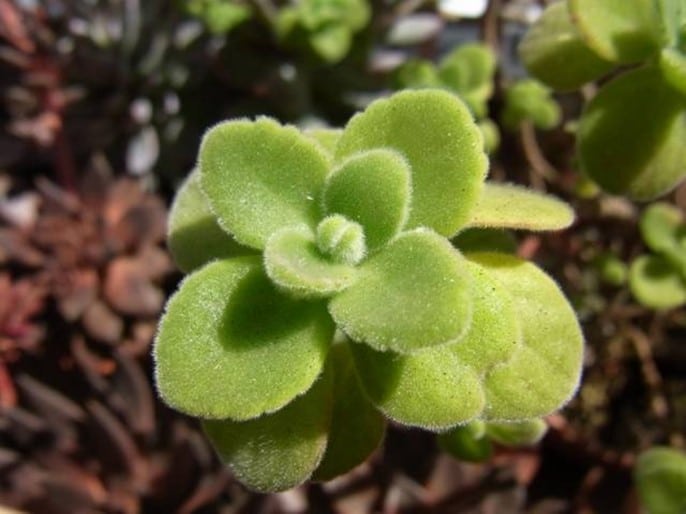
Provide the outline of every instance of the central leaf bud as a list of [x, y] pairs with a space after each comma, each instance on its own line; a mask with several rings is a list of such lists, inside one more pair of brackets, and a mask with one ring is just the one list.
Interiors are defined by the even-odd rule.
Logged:
[[316, 234], [316, 243], [318, 248], [323, 254], [328, 256], [337, 262], [352, 265], [358, 264], [365, 256], [367, 252], [363, 227], [358, 223], [354, 222], [339, 214], [334, 214], [323, 219], [317, 227]]

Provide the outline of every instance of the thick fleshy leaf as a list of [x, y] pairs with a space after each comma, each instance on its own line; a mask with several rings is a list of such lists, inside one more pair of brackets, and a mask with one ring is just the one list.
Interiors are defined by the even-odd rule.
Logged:
[[251, 254], [255, 251], [240, 245], [226, 232], [220, 228], [214, 215], [210, 210], [208, 202], [200, 187], [198, 170], [194, 170], [187, 178], [176, 194], [170, 212], [168, 223], [168, 246], [176, 264], [182, 271], [189, 273], [212, 260]]
[[486, 432], [489, 438], [498, 443], [507, 446], [529, 446], [537, 444], [543, 438], [547, 431], [548, 427], [544, 420], [540, 419], [533, 419], [510, 423], [488, 423], [486, 426]]
[[313, 230], [320, 216], [318, 200], [329, 166], [327, 156], [319, 145], [302, 134], [294, 127], [282, 126], [273, 120], [262, 117], [255, 121], [239, 120], [222, 123], [214, 127], [205, 135], [200, 151], [200, 164], [202, 187], [221, 226], [233, 235], [240, 243], [255, 248], [262, 249], [270, 235], [281, 228], [302, 224], [309, 225]]
[[485, 419], [500, 421], [514, 421], [544, 416], [560, 408], [574, 394], [580, 379], [583, 351], [583, 337], [573, 310], [554, 281], [534, 265], [516, 257], [503, 254], [483, 253], [469, 255], [469, 259], [474, 261], [486, 268], [490, 277], [496, 280], [506, 288], [514, 299], [519, 322], [523, 332], [523, 341], [509, 361], [493, 368], [485, 377], [486, 399]]
[[242, 257], [211, 263], [186, 278], [168, 303], [159, 327], [154, 349], [157, 388], [164, 400], [177, 410], [200, 417], [245, 420], [279, 409], [309, 388], [321, 370], [335, 329], [322, 303], [298, 302], [276, 291], [264, 273], [258, 257]]
[[342, 133], [342, 129], [326, 128], [312, 128], [304, 130], [304, 134], [318, 143], [329, 155], [333, 159], [337, 143]]
[[364, 229], [359, 223], [350, 220], [344, 216], [338, 214], [334, 214], [323, 219], [317, 227], [316, 242], [319, 251], [326, 255], [335, 262], [351, 265], [356, 265], [366, 257], [367, 250]]
[[549, 195], [543, 194], [527, 188], [510, 184], [486, 183], [478, 202], [472, 214], [469, 226], [478, 227], [490, 227], [533, 230], [559, 230], [569, 227], [573, 222], [575, 217], [573, 211], [569, 205]]
[[629, 273], [629, 285], [633, 294], [640, 303], [648, 307], [656, 309], [670, 309], [686, 303], [686, 282], [679, 272], [671, 264], [665, 257], [652, 255], [642, 255], [632, 262]]
[[384, 417], [368, 400], [361, 389], [347, 341], [333, 346], [330, 356], [334, 370], [334, 398], [332, 418], [327, 448], [323, 459], [312, 478], [316, 480], [329, 480], [350, 470], [365, 460], [380, 444], [384, 435], [386, 423]]
[[329, 310], [339, 328], [356, 341], [364, 342], [380, 350], [390, 350], [405, 353], [458, 340], [465, 335], [471, 322], [472, 308], [468, 268], [464, 258], [445, 239], [426, 229], [419, 229], [402, 234], [376, 254], [367, 259], [358, 269], [360, 274], [356, 282], [331, 300]]
[[493, 450], [491, 441], [486, 437], [484, 421], [477, 420], [465, 425], [456, 427], [447, 432], [438, 435], [438, 443], [441, 449], [447, 452], [456, 458], [462, 461], [473, 462], [482, 462], [487, 460], [491, 457]]
[[622, 63], [631, 63], [646, 59], [657, 51], [663, 43], [664, 34], [660, 12], [656, 7], [656, 0], [569, 0], [570, 13], [588, 45], [601, 56], [610, 61]]
[[323, 193], [323, 207], [325, 212], [341, 214], [358, 223], [364, 228], [367, 247], [373, 250], [384, 244], [400, 232], [407, 220], [410, 208], [411, 188], [410, 177], [411, 171], [407, 162], [401, 154], [393, 150], [377, 149], [353, 155], [339, 166], [329, 177]]
[[264, 263], [266, 272], [270, 279], [281, 289], [294, 297], [303, 298], [324, 298], [343, 290], [354, 282], [356, 277], [356, 271], [354, 267], [344, 264], [333, 262], [318, 250], [314, 236], [308, 227], [296, 227], [283, 229], [273, 234], [267, 242], [264, 252]]
[[396, 150], [403, 154], [411, 166], [413, 194], [408, 227], [426, 226], [445, 236], [452, 236], [469, 219], [469, 215], [479, 195], [488, 165], [480, 132], [469, 111], [460, 100], [448, 92], [436, 90], [402, 91], [387, 99], [378, 100], [370, 105], [364, 112], [353, 117], [345, 128], [337, 147], [336, 158], [340, 162], [360, 151], [377, 148], [388, 148]]
[[296, 399], [277, 412], [254, 419], [240, 422], [227, 420], [204, 420], [203, 428], [223, 461], [228, 465], [239, 480], [250, 488], [262, 492], [274, 492], [289, 489], [302, 483], [309, 478], [321, 460], [327, 444], [327, 434], [331, 423], [332, 377], [328, 369], [304, 395]]
[[561, 110], [558, 104], [552, 97], [550, 89], [539, 81], [531, 79], [518, 81], [506, 89], [505, 104], [502, 115], [503, 124], [511, 130], [515, 130], [524, 122], [530, 122], [536, 127], [544, 130], [551, 129], [560, 123], [561, 115]]
[[640, 499], [643, 506], [648, 514], [678, 514], [686, 512], [686, 456], [683, 452], [667, 447], [654, 447], [640, 455], [635, 466], [634, 475]]
[[535, 77], [557, 90], [565, 91], [577, 89], [584, 84], [600, 77], [612, 69], [613, 64], [604, 60], [588, 48], [570, 17], [566, 3], [562, 1], [548, 5], [539, 19], [526, 34], [519, 47], [519, 54], [529, 72]]
[[649, 200], [668, 192], [686, 175], [686, 147], [683, 143], [686, 138], [686, 100], [664, 82], [658, 69], [647, 67], [625, 73], [604, 86], [587, 106], [581, 118], [578, 132], [580, 161], [584, 170], [593, 180], [610, 193], [625, 194], [639, 200]]

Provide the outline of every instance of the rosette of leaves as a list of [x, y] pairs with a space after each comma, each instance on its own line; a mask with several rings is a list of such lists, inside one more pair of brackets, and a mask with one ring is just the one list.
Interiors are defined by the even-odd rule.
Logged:
[[313, 51], [319, 58], [329, 63], [337, 63], [347, 55], [352, 45], [354, 36], [368, 24], [371, 16], [371, 10], [367, 0], [301, 0], [279, 9], [275, 24], [276, 31], [279, 38], [293, 45], [306, 47]]
[[488, 117], [488, 102], [494, 91], [494, 79], [497, 63], [496, 55], [488, 46], [478, 43], [470, 43], [459, 46], [443, 57], [437, 65], [428, 60], [415, 58], [407, 61], [396, 71], [395, 80], [396, 88], [443, 88], [456, 94], [465, 102], [476, 118], [483, 135], [486, 149], [490, 153], [498, 147], [500, 137], [497, 126]]
[[653, 253], [639, 256], [631, 265], [629, 275], [629, 284], [633, 294], [641, 304], [654, 309], [667, 309], [677, 307], [686, 303], [686, 224], [683, 213], [676, 207], [667, 203], [659, 202], [650, 206], [643, 212], [639, 224], [640, 231], [644, 242]]
[[634, 478], [642, 505], [648, 514], [678, 514], [686, 511], [686, 456], [680, 451], [667, 447], [654, 447], [642, 453], [637, 460], [634, 474]]
[[580, 119], [578, 134], [579, 161], [582, 169], [606, 191], [617, 194], [624, 194], [639, 200], [650, 200], [666, 193], [686, 176], [686, 147], [682, 144], [686, 134], [686, 42], [683, 28], [686, 22], [686, 4], [680, 0], [567, 0], [549, 5], [525, 37], [520, 47], [520, 54], [528, 70], [536, 77], [557, 90], [572, 90], [612, 72], [615, 76], [603, 85], [585, 108]]
[[283, 490], [311, 478], [323, 480], [336, 476], [364, 460], [380, 443], [387, 420], [440, 432], [478, 419], [490, 422], [527, 420], [548, 414], [563, 405], [578, 387], [583, 340], [575, 315], [555, 283], [535, 265], [503, 252], [462, 253], [448, 240], [468, 227], [559, 229], [573, 222], [573, 212], [562, 202], [519, 187], [485, 183], [487, 164], [479, 131], [468, 109], [452, 94], [437, 90], [405, 91], [373, 103], [342, 130], [303, 132], [268, 118], [230, 120], [209, 130], [202, 143], [197, 167], [177, 194], [170, 217], [169, 245], [180, 268], [190, 273], [169, 301], [154, 346], [157, 388], [165, 401], [174, 408], [203, 419], [206, 432], [237, 477], [251, 488], [264, 491]]

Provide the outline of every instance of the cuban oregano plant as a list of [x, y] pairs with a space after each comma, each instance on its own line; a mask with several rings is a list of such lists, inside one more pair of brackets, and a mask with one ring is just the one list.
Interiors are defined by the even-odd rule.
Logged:
[[667, 447], [654, 447], [642, 453], [637, 460], [634, 475], [635, 480], [640, 500], [647, 514], [681, 514], [686, 512], [686, 455], [681, 451]]
[[679, 0], [565, 0], [548, 6], [527, 34], [520, 47], [521, 58], [532, 75], [559, 91], [574, 90], [587, 83], [612, 73], [612, 79], [602, 85], [583, 111], [578, 128], [578, 149], [580, 165], [585, 172], [604, 189], [614, 194], [624, 194], [639, 200], [650, 200], [666, 193], [686, 176], [686, 89], [686, 2]]
[[266, 118], [229, 120], [209, 130], [202, 141], [197, 167], [177, 194], [170, 217], [169, 245], [180, 268], [189, 274], [169, 301], [154, 344], [157, 390], [171, 407], [200, 418], [217, 451], [241, 481], [255, 490], [270, 491], [288, 489], [310, 478], [325, 481], [358, 465], [380, 444], [388, 420], [440, 432], [473, 422], [519, 423], [543, 416], [561, 407], [575, 391], [579, 380], [583, 340], [574, 312], [554, 281], [535, 265], [508, 253], [460, 251], [450, 241], [466, 229], [478, 227], [554, 230], [570, 225], [574, 213], [561, 201], [517, 186], [485, 183], [487, 164], [479, 131], [467, 107], [452, 94], [437, 90], [405, 91], [373, 103], [341, 129], [305, 132]]

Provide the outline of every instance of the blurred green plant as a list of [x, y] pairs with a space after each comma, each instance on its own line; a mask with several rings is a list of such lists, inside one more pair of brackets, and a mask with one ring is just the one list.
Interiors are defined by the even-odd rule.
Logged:
[[187, 11], [204, 22], [210, 32], [214, 34], [225, 34], [229, 32], [234, 28], [251, 18], [252, 14], [252, 10], [250, 6], [239, 1], [233, 0], [186, 0], [184, 4]]
[[552, 90], [536, 80], [526, 79], [518, 81], [506, 88], [505, 93], [505, 103], [502, 114], [502, 123], [511, 130], [516, 130], [524, 122], [530, 122], [536, 127], [544, 130], [553, 128], [561, 122], [561, 110], [556, 101], [552, 98]]
[[589, 176], [608, 192], [627, 195], [637, 200], [651, 200], [669, 191], [686, 176], [686, 148], [683, 144], [686, 134], [686, 68], [684, 28], [686, 21], [686, 4], [680, 0], [567, 0], [549, 5], [521, 42], [520, 55], [527, 68], [534, 76], [557, 90], [563, 91], [576, 89], [587, 83], [612, 73], [613, 78], [604, 84], [586, 106], [581, 118], [578, 133], [578, 149], [580, 165]]
[[654, 447], [642, 453], [637, 460], [634, 473], [634, 478], [641, 503], [646, 510], [646, 514], [681, 514], [686, 511], [686, 456], [683, 452], [667, 447]]

